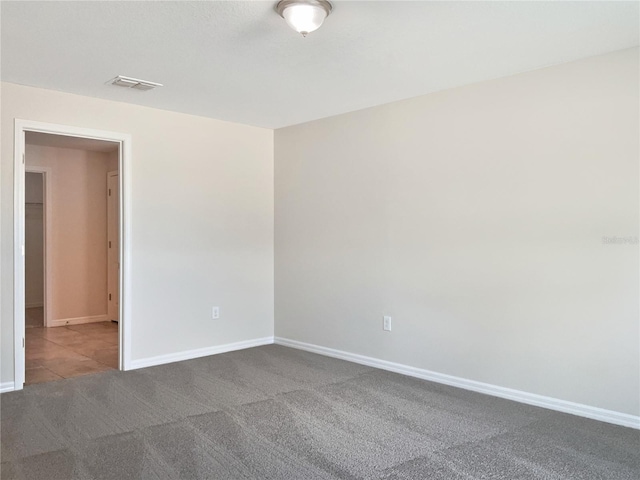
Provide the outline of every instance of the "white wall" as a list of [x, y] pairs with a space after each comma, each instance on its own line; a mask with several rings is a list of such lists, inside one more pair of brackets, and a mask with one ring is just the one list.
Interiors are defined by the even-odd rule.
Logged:
[[[640, 360], [638, 244], [603, 244], [603, 236], [638, 237], [639, 129], [638, 48], [495, 80], [275, 131], [276, 224], [276, 336], [283, 337], [460, 377], [634, 415], [640, 414]], [[393, 316], [393, 332], [382, 332], [382, 315]]]
[[44, 239], [43, 190], [43, 175], [38, 173], [26, 173], [25, 180], [25, 302], [26, 308], [43, 306], [44, 302]]
[[53, 326], [73, 319], [92, 317], [96, 320], [105, 320], [107, 311], [107, 202], [106, 181], [111, 157], [109, 153], [84, 150], [26, 144], [26, 167], [49, 167], [51, 174], [47, 187], [51, 189], [51, 226], [49, 250], [51, 257], [49, 316]]
[[[134, 360], [269, 336], [273, 334], [273, 132], [269, 130], [104, 100], [3, 83], [2, 88], [1, 212], [2, 260], [1, 295], [1, 382], [11, 382], [13, 378], [13, 133], [15, 118], [132, 134], [132, 297], [132, 355]], [[212, 305], [221, 306], [221, 319], [211, 320]]]

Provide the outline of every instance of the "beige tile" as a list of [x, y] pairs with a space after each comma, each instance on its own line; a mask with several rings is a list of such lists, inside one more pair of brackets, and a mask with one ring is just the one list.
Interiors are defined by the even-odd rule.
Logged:
[[26, 345], [25, 354], [26, 360], [39, 360], [62, 359], [83, 359], [84, 356], [69, 349], [50, 342], [44, 345], [32, 346], [28, 344]]
[[118, 343], [119, 336], [117, 331], [108, 331], [90, 331], [81, 333], [77, 332], [80, 336], [67, 339], [63, 339], [60, 343], [63, 343], [67, 345], [73, 345], [78, 344], [83, 342], [99, 341], [107, 343], [113, 345]]
[[62, 347], [52, 342], [39, 340], [32, 340], [26, 339], [25, 343], [26, 353], [25, 351], [26, 356], [33, 355], [39, 355], [43, 352], [48, 351], [60, 350]]
[[99, 351], [108, 349], [113, 348], [113, 345], [99, 340], [87, 339], [82, 342], [75, 343], [66, 347], [67, 348], [72, 351], [78, 353], [87, 357], [93, 357], [96, 351]]
[[95, 351], [90, 357], [98, 362], [108, 366], [112, 368], [117, 369], [119, 365], [119, 351], [117, 346], [106, 349], [100, 350]]
[[113, 346], [117, 346], [119, 344], [119, 340], [118, 331], [108, 332], [96, 333], [86, 334], [91, 340], [100, 341], [108, 344]]
[[26, 335], [25, 338], [25, 344], [27, 348], [32, 347], [39, 347], [37, 348], [43, 347], [49, 345], [55, 345], [51, 342], [43, 338], [44, 337]]
[[[68, 329], [82, 333], [95, 332], [107, 332], [113, 330], [112, 322], [100, 322], [72, 325], [67, 326]], [[117, 331], [117, 323], [115, 328]]]
[[30, 373], [29, 380], [25, 383], [37, 383], [99, 372], [118, 368], [118, 327], [110, 322], [103, 322], [94, 324], [80, 325], [75, 327], [85, 327], [74, 330], [68, 327], [40, 328], [32, 328], [27, 330], [26, 337], [26, 367]]
[[25, 309], [25, 325], [27, 328], [36, 327], [42, 327], [44, 324], [44, 307], [38, 307], [36, 308], [29, 308]]
[[31, 336], [39, 336], [39, 337], [43, 336], [45, 328], [43, 327], [33, 327], [35, 328], [30, 328], [26, 329], [26, 336], [27, 338]]
[[40, 366], [39, 367], [29, 368], [25, 369], [25, 383], [29, 385], [39, 383], [62, 379], [62, 377], [44, 367]]
[[70, 330], [65, 327], [51, 327], [49, 328], [45, 328], [43, 332], [43, 338], [58, 343], [66, 342], [71, 341], [75, 339], [80, 339], [82, 335], [81, 333]]
[[61, 360], [47, 364], [47, 368], [64, 378], [69, 378], [109, 370], [111, 370], [111, 368], [94, 360], [88, 359], [84, 360]]
[[25, 358], [25, 366], [26, 370], [33, 368], [40, 367], [42, 366], [42, 359], [40, 358]]
[[38, 360], [40, 364], [39, 366], [46, 368], [52, 371], [61, 376], [66, 377], [57, 370], [65, 371], [73, 364], [77, 364], [91, 360], [88, 357], [80, 356], [72, 358], [67, 357], [65, 358], [60, 358], [44, 359]]
[[88, 340], [85, 335], [79, 334], [75, 336], [61, 336], [49, 339], [51, 342], [57, 345], [62, 347], [69, 348], [75, 345], [81, 345], [87, 342]]

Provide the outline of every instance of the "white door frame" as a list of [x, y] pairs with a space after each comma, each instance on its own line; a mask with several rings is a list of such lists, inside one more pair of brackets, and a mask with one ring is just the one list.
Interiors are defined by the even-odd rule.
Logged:
[[120, 201], [120, 307], [119, 340], [119, 370], [131, 370], [132, 320], [131, 309], [131, 215], [132, 210], [131, 169], [131, 135], [120, 133], [19, 119], [15, 119], [14, 130], [14, 300], [14, 390], [22, 390], [25, 378], [25, 269], [24, 254], [25, 222], [25, 165], [24, 161], [25, 149], [25, 132], [37, 132], [109, 141], [119, 143]]
[[51, 285], [51, 263], [50, 247], [52, 220], [51, 205], [52, 193], [51, 195], [52, 175], [52, 169], [48, 167], [34, 166], [25, 167], [25, 172], [34, 173], [38, 173], [43, 175], [43, 198], [44, 202], [43, 215], [44, 215], [43, 222], [43, 259], [44, 263], [43, 267], [43, 292], [44, 314], [44, 327], [50, 326], [51, 316], [51, 302], [49, 285]]

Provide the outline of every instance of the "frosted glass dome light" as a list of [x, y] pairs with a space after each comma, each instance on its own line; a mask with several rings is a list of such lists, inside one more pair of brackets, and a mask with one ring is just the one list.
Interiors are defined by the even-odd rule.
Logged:
[[332, 6], [327, 0], [282, 0], [276, 5], [276, 10], [280, 16], [282, 16], [290, 27], [304, 36], [318, 29], [322, 24], [324, 20], [332, 11]]

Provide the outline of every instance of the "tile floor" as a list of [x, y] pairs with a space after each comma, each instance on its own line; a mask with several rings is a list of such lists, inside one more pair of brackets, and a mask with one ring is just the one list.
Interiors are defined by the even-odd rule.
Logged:
[[26, 328], [36, 327], [40, 327], [44, 326], [44, 311], [43, 307], [38, 308], [25, 308], [25, 324]]
[[[90, 374], [118, 368], [118, 323], [110, 322], [104, 322], [48, 328], [40, 327], [26, 327], [26, 385]], [[42, 316], [42, 308], [38, 309], [26, 309], [27, 324], [41, 324], [32, 319], [38, 315]]]

